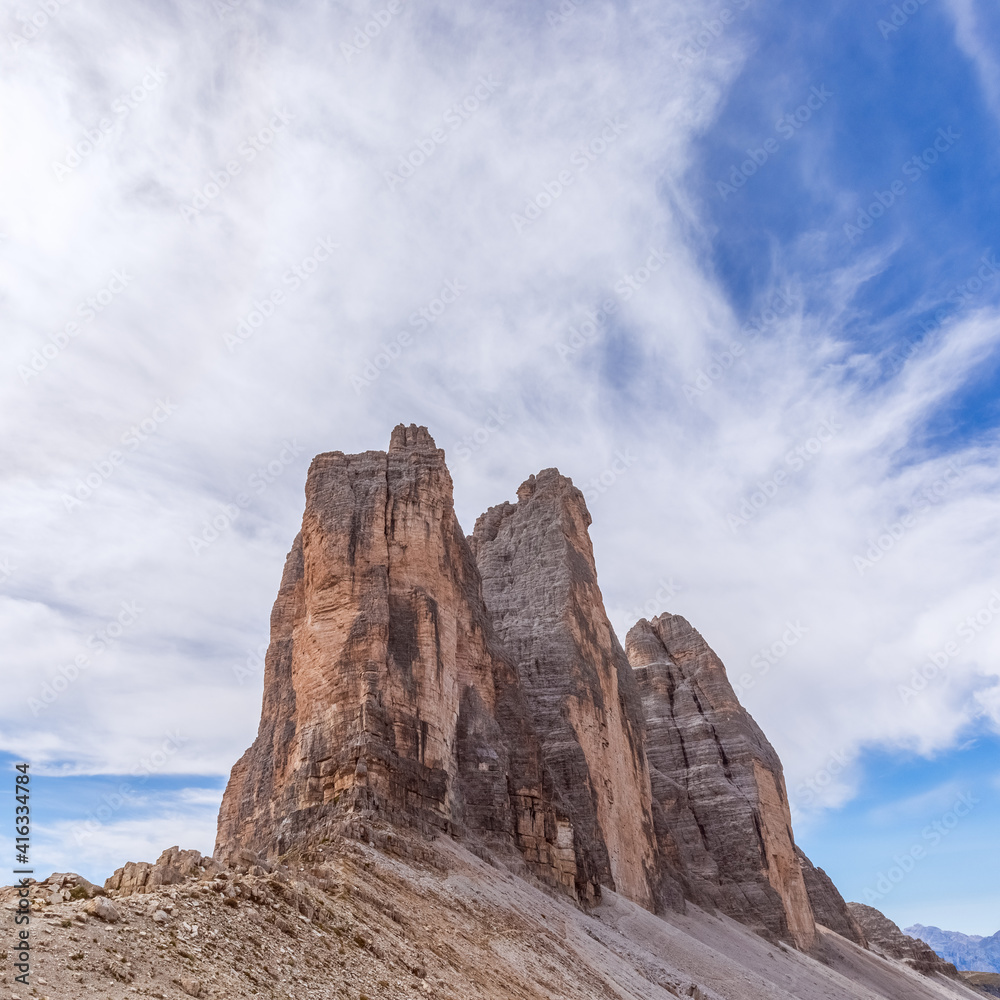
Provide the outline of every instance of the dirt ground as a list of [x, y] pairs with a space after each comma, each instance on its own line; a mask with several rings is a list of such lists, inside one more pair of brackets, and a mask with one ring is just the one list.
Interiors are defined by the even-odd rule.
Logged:
[[[564, 898], [442, 838], [426, 848], [421, 861], [405, 860], [353, 841], [331, 844], [282, 868], [208, 871], [152, 893], [44, 901], [72, 894], [49, 885], [37, 889], [31, 926], [33, 955], [30, 987], [15, 984], [10, 949], [2, 953], [0, 1000], [123, 1000], [134, 997], [287, 1000], [393, 1000], [428, 997], [444, 1000], [608, 1000], [665, 1000], [684, 996], [709, 1000], [926, 1000], [983, 997], [982, 993], [946, 979], [929, 979], [825, 931], [812, 957], [764, 940], [734, 921], [695, 909], [663, 920], [608, 891], [599, 907], [586, 913]], [[0, 903], [8, 915], [7, 942], [13, 929], [14, 890], [3, 890]]]

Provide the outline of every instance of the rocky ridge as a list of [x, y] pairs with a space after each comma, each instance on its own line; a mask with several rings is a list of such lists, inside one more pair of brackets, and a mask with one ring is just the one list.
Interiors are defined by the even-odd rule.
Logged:
[[862, 929], [871, 947], [879, 953], [902, 961], [920, 973], [941, 973], [954, 977], [958, 974], [954, 965], [941, 958], [923, 941], [904, 934], [898, 926], [872, 906], [851, 901], [848, 905], [850, 912]]
[[925, 942], [938, 954], [947, 961], [951, 961], [959, 969], [1000, 974], [1000, 931], [990, 936], [968, 935], [958, 932], [943, 930], [937, 927], [917, 924], [904, 929], [904, 933]]
[[969, 986], [988, 996], [995, 997], [1000, 997], [1000, 974], [987, 972], [976, 972], [966, 971], [959, 973], [961, 980]]
[[[74, 875], [57, 875], [32, 887], [33, 983], [19, 1000], [131, 1000], [136, 997], [177, 1000], [493, 1000], [677, 1000], [972, 1000], [985, 994], [935, 973], [921, 974], [903, 964], [868, 951], [821, 927], [811, 956], [769, 942], [739, 922], [689, 906], [687, 913], [656, 916], [607, 888], [593, 905], [583, 908], [563, 890], [517, 876], [474, 855], [448, 836], [428, 840], [423, 861], [416, 862], [353, 839], [338, 839], [273, 860], [245, 853], [227, 863], [171, 848], [156, 862], [120, 868], [101, 889]], [[16, 890], [0, 890], [0, 910], [16, 908]], [[0, 952], [0, 976], [9, 984], [9, 952]], [[0, 1000], [14, 996], [0, 986]]]
[[516, 500], [488, 509], [467, 539], [457, 522], [446, 459], [424, 427], [399, 425], [386, 452], [319, 454], [309, 470], [302, 528], [289, 555], [273, 614], [259, 737], [235, 767], [220, 810], [216, 858], [246, 849], [270, 858], [336, 836], [358, 837], [406, 856], [420, 856], [421, 838], [442, 832], [463, 838], [475, 850], [559, 887], [589, 906], [609, 888], [654, 912], [683, 911], [688, 902], [740, 919], [764, 935], [808, 951], [816, 942], [815, 910], [858, 944], [865, 940], [833, 885], [795, 847], [780, 760], [730, 687], [721, 661], [686, 620], [667, 614], [634, 626], [623, 650], [605, 613], [588, 531], [591, 519], [581, 492], [553, 468], [523, 482]]

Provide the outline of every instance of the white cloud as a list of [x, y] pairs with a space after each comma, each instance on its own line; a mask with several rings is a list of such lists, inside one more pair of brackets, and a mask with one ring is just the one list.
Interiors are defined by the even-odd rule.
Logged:
[[989, 106], [1000, 119], [1000, 62], [995, 51], [986, 40], [992, 37], [984, 22], [990, 19], [984, 16], [976, 0], [948, 0], [948, 7], [955, 22], [955, 35], [958, 46], [973, 63]]

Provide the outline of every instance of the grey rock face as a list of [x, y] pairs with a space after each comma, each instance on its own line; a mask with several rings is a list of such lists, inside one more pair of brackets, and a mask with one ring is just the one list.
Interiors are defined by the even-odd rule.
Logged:
[[533, 725], [541, 737], [544, 755], [559, 795], [569, 811], [582, 856], [581, 866], [590, 878], [652, 909], [656, 901], [656, 844], [651, 819], [651, 791], [643, 744], [642, 705], [633, 673], [607, 617], [598, 583], [588, 528], [592, 522], [581, 492], [553, 468], [531, 477], [518, 489], [518, 503], [493, 507], [478, 519], [470, 542], [482, 579], [484, 599], [499, 639], [515, 661]]
[[680, 882], [688, 899], [712, 905], [769, 935], [792, 940], [797, 947], [808, 950], [815, 940], [815, 924], [804, 879], [795, 849], [781, 763], [763, 734], [736, 698], [721, 662], [701, 636], [684, 618], [666, 614], [637, 623], [628, 633], [625, 645], [642, 694], [647, 726], [646, 751], [652, 774], [661, 855], [667, 860], [665, 876]]
[[943, 960], [923, 941], [905, 935], [896, 924], [874, 907], [850, 901], [847, 905], [851, 914], [858, 923], [871, 946], [889, 956], [903, 961], [919, 972], [928, 974], [937, 972], [957, 978], [957, 972], [954, 965]]

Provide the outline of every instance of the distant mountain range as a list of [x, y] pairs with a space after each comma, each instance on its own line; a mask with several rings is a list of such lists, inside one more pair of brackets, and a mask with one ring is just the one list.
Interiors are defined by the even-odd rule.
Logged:
[[952, 963], [960, 970], [965, 970], [1000, 973], [1000, 932], [988, 937], [964, 934], [959, 932], [943, 930], [937, 927], [916, 924], [905, 929], [905, 934], [924, 941], [942, 958]]

